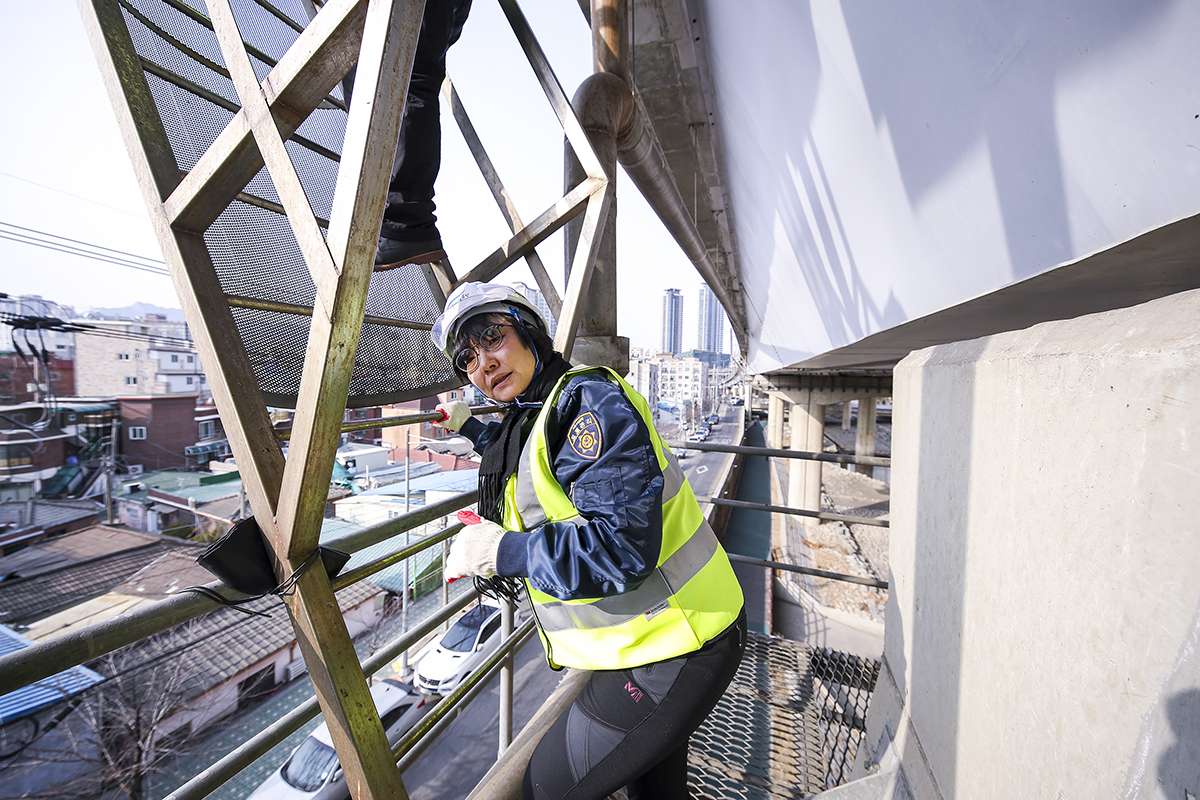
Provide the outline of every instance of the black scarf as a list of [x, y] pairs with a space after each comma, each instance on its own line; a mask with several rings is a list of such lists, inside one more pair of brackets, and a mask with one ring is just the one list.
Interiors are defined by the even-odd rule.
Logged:
[[510, 477], [517, 471], [521, 451], [531, 430], [533, 421], [550, 392], [562, 376], [571, 369], [570, 363], [557, 352], [552, 352], [549, 358], [545, 359], [540, 370], [520, 397], [521, 403], [536, 403], [537, 405], [511, 405], [504, 415], [502, 421], [483, 452], [480, 466], [478, 507], [480, 516], [502, 525], [504, 489]]

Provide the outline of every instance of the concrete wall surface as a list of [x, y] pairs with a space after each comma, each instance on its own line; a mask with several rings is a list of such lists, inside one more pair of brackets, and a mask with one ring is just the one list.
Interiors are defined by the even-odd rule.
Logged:
[[914, 352], [895, 369], [890, 597], [887, 605], [884, 662], [856, 772], [900, 764], [916, 798], [1200, 798], [1200, 343], [1200, 290], [1129, 308]]

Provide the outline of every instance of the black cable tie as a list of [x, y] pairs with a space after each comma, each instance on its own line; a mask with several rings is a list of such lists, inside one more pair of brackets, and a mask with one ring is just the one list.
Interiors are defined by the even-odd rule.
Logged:
[[246, 614], [270, 618], [271, 614], [241, 607], [240, 605], [267, 596], [265, 595], [257, 595], [237, 600], [231, 600], [225, 597], [218, 592], [206, 586], [190, 586], [180, 590], [186, 592], [196, 592], [222, 605]]

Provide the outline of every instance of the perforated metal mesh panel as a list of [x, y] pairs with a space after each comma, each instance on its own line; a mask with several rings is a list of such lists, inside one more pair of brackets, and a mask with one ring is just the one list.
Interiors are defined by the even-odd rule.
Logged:
[[[142, 60], [147, 81], [180, 169], [189, 172], [239, 109], [238, 93], [225, 73], [223, 57], [200, 0], [119, 0], [136, 51]], [[440, 312], [440, 303], [421, 268], [409, 266], [373, 274], [365, 314], [382, 319], [363, 323], [347, 406], [359, 407], [424, 397], [460, 384], [445, 356], [433, 346], [426, 328], [403, 327], [403, 323], [431, 324]], [[314, 305], [315, 287], [286, 216], [250, 202], [234, 201], [203, 235], [226, 295], [306, 308]], [[294, 407], [306, 350], [310, 317], [284, 311], [235, 307], [232, 312], [266, 402], [272, 406]], [[347, 117], [340, 86], [330, 94], [329, 108], [317, 108], [286, 144], [317, 220], [329, 220]], [[233, 7], [256, 74], [263, 79], [309, 21], [300, 0], [234, 0]], [[244, 189], [244, 194], [277, 206], [280, 199], [265, 167]]]
[[731, 686], [707, 720], [691, 738], [689, 762], [689, 787], [692, 798], [805, 798], [846, 781], [865, 727], [866, 711], [879, 667], [876, 661], [751, 632], [743, 662]]
[[820, 727], [822, 734], [822, 746], [827, 765], [826, 788], [831, 788], [846, 781], [854, 763], [858, 747], [865, 733], [866, 712], [880, 669], [879, 661], [821, 648], [812, 649], [810, 664], [820, 706]]

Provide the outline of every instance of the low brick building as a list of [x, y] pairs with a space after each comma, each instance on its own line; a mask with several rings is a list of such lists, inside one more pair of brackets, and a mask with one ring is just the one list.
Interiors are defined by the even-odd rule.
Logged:
[[185, 451], [197, 442], [197, 427], [196, 416], [197, 394], [185, 395], [155, 395], [119, 397], [122, 434], [120, 451], [127, 464], [140, 465], [146, 470], [180, 469], [188, 467], [190, 463]]
[[75, 362], [70, 359], [52, 357], [44, 364], [14, 353], [0, 353], [0, 405], [12, 405], [35, 402], [45, 396], [48, 388], [54, 397], [66, 397], [75, 395]]

